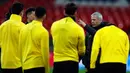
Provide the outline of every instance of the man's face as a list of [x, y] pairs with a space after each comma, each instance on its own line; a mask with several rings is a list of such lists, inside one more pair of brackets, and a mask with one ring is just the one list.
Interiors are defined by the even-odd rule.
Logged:
[[96, 15], [92, 15], [91, 18], [91, 23], [93, 27], [98, 26], [101, 22], [101, 21]]
[[31, 21], [35, 19], [35, 11], [33, 11], [27, 15], [28, 20]]

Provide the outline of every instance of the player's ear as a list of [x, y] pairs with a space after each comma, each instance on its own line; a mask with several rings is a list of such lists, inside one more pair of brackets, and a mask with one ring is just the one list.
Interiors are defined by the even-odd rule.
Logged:
[[43, 17], [43, 20], [47, 19], [46, 18], [46, 13]]
[[66, 15], [65, 10], [63, 11], [64, 15]]
[[24, 10], [22, 10], [20, 14], [20, 15], [22, 18], [24, 14]]
[[76, 15], [79, 13], [76, 11], [75, 14]]

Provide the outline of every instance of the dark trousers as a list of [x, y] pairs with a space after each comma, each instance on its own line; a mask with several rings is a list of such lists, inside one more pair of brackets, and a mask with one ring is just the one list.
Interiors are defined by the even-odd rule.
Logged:
[[54, 62], [54, 66], [53, 73], [78, 73], [78, 62], [70, 61], [64, 61], [62, 62]]
[[126, 64], [118, 63], [103, 63], [105, 64], [100, 64], [99, 68], [99, 72], [97, 73], [126, 73]]
[[18, 68], [16, 69], [2, 69], [2, 73], [22, 73], [22, 68]]
[[38, 67], [40, 68], [35, 68], [24, 70], [24, 73], [45, 73], [45, 68], [43, 67]]

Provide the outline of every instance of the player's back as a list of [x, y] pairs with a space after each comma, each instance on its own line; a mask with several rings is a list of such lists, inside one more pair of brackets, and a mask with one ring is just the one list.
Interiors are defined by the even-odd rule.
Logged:
[[109, 26], [103, 28], [96, 33], [99, 33], [100, 34], [99, 38], [100, 36], [101, 46], [101, 52], [102, 50], [101, 55], [102, 53], [100, 61], [101, 63], [108, 62], [120, 62], [126, 64], [126, 63], [128, 56], [128, 51], [129, 53], [128, 49], [129, 50], [127, 45], [128, 45], [129, 42], [127, 34], [122, 30], [113, 25]]
[[27, 25], [21, 30], [20, 37], [20, 48], [22, 51], [22, 57], [23, 69], [27, 69], [39, 67], [44, 67], [43, 58], [42, 59], [41, 48], [41, 35], [45, 32], [47, 32], [48, 33], [46, 29], [44, 28], [43, 28], [42, 24], [43, 23], [35, 20], [33, 21]]
[[79, 32], [83, 32], [83, 30], [71, 17], [68, 17], [64, 18], [58, 21], [54, 22], [51, 28], [52, 38], [53, 36], [54, 51], [54, 60], [55, 62], [62, 61], [70, 60], [78, 62], [78, 47], [79, 37], [80, 39], [79, 34], [80, 36]]
[[20, 56], [19, 57], [18, 46], [19, 36], [21, 28], [24, 26], [24, 23], [22, 23], [21, 18], [19, 15], [12, 14], [9, 20], [5, 21], [1, 26], [0, 29], [0, 33], [1, 37], [0, 35], [1, 43], [2, 53], [1, 57], [2, 55], [1, 59], [2, 63], [2, 68], [17, 68], [21, 67]]

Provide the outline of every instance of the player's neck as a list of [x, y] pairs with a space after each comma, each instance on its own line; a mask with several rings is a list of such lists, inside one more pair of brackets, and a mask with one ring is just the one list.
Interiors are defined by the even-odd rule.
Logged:
[[27, 19], [27, 22], [31, 22], [31, 20]]
[[42, 19], [37, 19], [36, 17], [36, 20], [42, 22], [44, 20]]
[[66, 13], [64, 17], [71, 17], [75, 22], [76, 18], [75, 15], [68, 15]]

